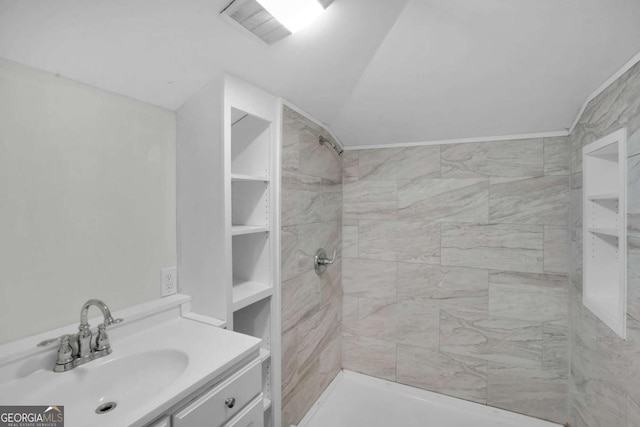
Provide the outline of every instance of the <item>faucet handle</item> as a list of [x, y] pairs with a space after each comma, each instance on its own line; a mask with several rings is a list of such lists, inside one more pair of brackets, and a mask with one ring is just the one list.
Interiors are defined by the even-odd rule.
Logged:
[[64, 335], [59, 338], [60, 342], [57, 353], [57, 358], [56, 365], [64, 365], [73, 361], [73, 349], [71, 345], [71, 337], [68, 335]]
[[109, 337], [106, 331], [106, 325], [101, 323], [98, 327], [98, 333], [96, 339], [96, 351], [101, 351], [106, 350], [110, 348], [110, 344]]

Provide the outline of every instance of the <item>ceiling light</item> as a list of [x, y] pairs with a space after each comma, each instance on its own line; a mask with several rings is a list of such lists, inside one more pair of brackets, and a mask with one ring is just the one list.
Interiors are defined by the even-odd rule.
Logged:
[[320, 15], [325, 10], [317, 0], [257, 0], [271, 15], [292, 33], [294, 33], [308, 25]]

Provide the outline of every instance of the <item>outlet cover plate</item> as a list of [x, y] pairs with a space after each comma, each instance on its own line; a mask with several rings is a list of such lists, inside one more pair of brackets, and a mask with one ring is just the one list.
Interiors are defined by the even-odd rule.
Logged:
[[163, 297], [172, 295], [176, 294], [178, 289], [177, 267], [170, 267], [161, 269], [161, 296]]

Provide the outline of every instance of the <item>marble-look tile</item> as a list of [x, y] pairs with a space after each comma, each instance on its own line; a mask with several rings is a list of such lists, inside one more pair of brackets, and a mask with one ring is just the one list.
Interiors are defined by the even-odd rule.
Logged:
[[570, 181], [569, 176], [547, 176], [545, 177], [523, 178], [491, 178], [489, 190], [489, 221], [496, 223], [538, 224], [567, 226], [569, 217], [569, 203]]
[[613, 386], [613, 382], [597, 379], [592, 379], [586, 380], [582, 378], [574, 378], [573, 383], [569, 385], [573, 388], [571, 394], [571, 425], [580, 427], [623, 426], [626, 424], [627, 411], [625, 396]]
[[[287, 360], [295, 360], [293, 372], [282, 372], [288, 378], [287, 387], [283, 392], [283, 417], [289, 417], [296, 422], [305, 414], [331, 380], [339, 368], [339, 359], [335, 353], [336, 337], [340, 330], [339, 321], [337, 314], [338, 306], [324, 308], [302, 322], [296, 327], [293, 354], [285, 352], [284, 366], [293, 366]], [[288, 342], [286, 348], [291, 351], [292, 343]]]
[[[572, 280], [574, 284], [571, 311], [572, 346], [571, 357], [571, 394], [572, 406], [571, 415], [572, 425], [591, 427], [627, 425], [640, 425], [637, 414], [629, 410], [629, 401], [638, 407], [640, 372], [636, 361], [640, 352], [640, 338], [633, 338], [638, 312], [637, 296], [633, 296], [632, 261], [628, 265], [629, 284], [628, 291], [628, 341], [620, 340], [581, 304], [582, 246], [581, 218], [582, 208], [578, 179], [574, 179], [572, 187], [572, 225]], [[628, 155], [638, 154], [640, 144], [640, 63], [636, 65], [606, 89], [588, 105], [571, 137], [571, 168], [575, 178], [582, 169], [581, 147], [622, 127], [628, 127]], [[634, 207], [630, 207], [628, 221], [631, 230], [635, 227]], [[628, 194], [631, 203], [635, 192], [631, 189]], [[629, 170], [634, 167], [631, 160]]]
[[344, 334], [342, 345], [343, 356], [342, 360], [343, 368], [380, 378], [395, 381], [396, 379], [396, 345], [395, 341], [385, 341], [379, 339], [348, 334]]
[[476, 143], [443, 145], [441, 151], [441, 173], [443, 178], [498, 177], [527, 177], [542, 176], [544, 172], [544, 148], [542, 139], [531, 139], [529, 140], [484, 142]]
[[627, 422], [626, 427], [636, 427], [640, 426], [640, 406], [634, 403], [631, 399], [627, 399]]
[[569, 229], [565, 227], [552, 227], [544, 226], [544, 271], [550, 273], [569, 273], [569, 264], [571, 252], [571, 238]]
[[582, 227], [582, 206], [583, 202], [582, 198], [583, 194], [582, 192], [583, 180], [582, 173], [571, 174], [570, 210], [570, 225], [573, 227]]
[[628, 233], [640, 236], [640, 154], [628, 158], [628, 166], [627, 174], [628, 178], [627, 199], [627, 221]]
[[342, 310], [340, 302], [335, 304], [323, 307], [312, 315], [302, 320], [297, 327], [298, 339], [297, 357], [302, 361], [300, 364], [303, 368], [305, 364], [313, 363], [318, 359], [320, 355], [334, 339], [337, 334], [341, 332], [341, 312]]
[[498, 316], [528, 321], [545, 322], [568, 318], [568, 280], [565, 276], [545, 274], [517, 273], [509, 272], [491, 272], [489, 276], [489, 315]]
[[488, 202], [489, 198], [488, 185], [488, 180], [484, 178], [474, 179], [418, 179], [410, 181], [398, 181], [398, 219], [484, 223], [488, 222]]
[[440, 350], [455, 354], [480, 358], [484, 360], [540, 369], [542, 358], [542, 325], [537, 322], [492, 317], [483, 312], [479, 312], [442, 309], [440, 313]]
[[371, 259], [438, 264], [440, 263], [440, 225], [423, 221], [417, 222], [405, 221], [378, 221], [360, 220], [358, 234], [358, 252], [360, 258]]
[[534, 225], [502, 224], [481, 225], [459, 224], [449, 224], [443, 223], [441, 235], [441, 259], [442, 265], [501, 270], [527, 272], [543, 272], [543, 227]]
[[640, 358], [637, 357], [640, 352], [640, 323], [633, 319], [628, 319], [627, 330], [627, 339], [623, 340], [603, 323], [599, 319], [596, 323], [596, 355], [595, 360], [603, 364], [604, 375], [603, 376], [605, 380], [616, 379], [615, 387], [640, 405]]
[[572, 227], [570, 231], [571, 233], [571, 263], [570, 265], [571, 283], [582, 293], [582, 281], [583, 259], [583, 228]]
[[488, 404], [500, 408], [559, 423], [567, 422], [568, 415], [568, 381], [566, 377], [560, 377], [552, 373], [534, 369], [520, 367], [497, 363], [489, 362], [488, 371]]
[[298, 246], [298, 237], [296, 227], [282, 227], [281, 234], [281, 278], [282, 282], [289, 280], [305, 272], [299, 268], [300, 264], [297, 252]]
[[296, 387], [286, 394], [283, 393], [282, 400], [282, 417], [283, 421], [290, 425], [290, 423], [298, 423], [302, 418], [308, 409], [309, 402], [315, 401], [321, 390], [317, 381], [319, 369], [318, 368], [319, 363], [317, 361], [312, 365], [308, 366], [304, 371], [301, 371], [297, 378]]
[[[342, 369], [342, 342], [341, 335], [338, 333], [328, 342], [318, 357], [319, 361], [319, 373], [321, 389], [324, 390]], [[316, 402], [318, 395], [316, 398], [309, 402], [310, 403], [309, 408]]]
[[282, 171], [298, 172], [299, 168], [299, 140], [298, 135], [304, 124], [298, 119], [299, 115], [286, 107], [283, 110], [282, 146], [281, 160]]
[[359, 179], [359, 166], [358, 166], [360, 150], [352, 150], [348, 151], [343, 151], [343, 182], [350, 182]]
[[297, 332], [295, 328], [292, 328], [287, 331], [283, 331], [282, 336], [282, 379], [281, 377], [282, 385], [282, 391], [283, 395], [289, 395], [292, 389], [295, 385], [295, 375], [298, 369], [300, 360], [296, 356], [297, 346], [298, 348]]
[[342, 333], [345, 334], [358, 335], [358, 298], [348, 295], [343, 295], [342, 302]]
[[398, 382], [412, 386], [480, 403], [486, 403], [487, 395], [487, 362], [479, 359], [434, 351], [425, 348], [402, 344], [398, 344], [397, 377]]
[[637, 322], [640, 322], [640, 236], [628, 236], [627, 241], [627, 293], [628, 291], [627, 300], [628, 304], [627, 311], [629, 318]]
[[320, 306], [320, 281], [314, 271], [311, 270], [292, 279], [282, 283], [282, 330], [285, 332], [296, 326], [302, 321], [316, 313]]
[[637, 128], [637, 120], [640, 115], [640, 98], [638, 94], [640, 90], [640, 68], [637, 64], [608, 87], [589, 103], [578, 123], [586, 128], [595, 135], [596, 139], [600, 138], [624, 126], [629, 126], [632, 134]]
[[342, 284], [342, 267], [343, 263], [341, 258], [337, 257], [337, 258], [333, 265], [329, 266], [325, 273], [318, 277], [319, 278], [320, 296], [320, 306], [323, 307], [340, 303], [343, 295]]
[[360, 297], [358, 300], [358, 335], [389, 341], [393, 341], [396, 337], [397, 333], [397, 325], [399, 313], [395, 298], [384, 298], [380, 299], [364, 298]]
[[570, 148], [569, 137], [564, 137], [544, 138], [544, 175], [570, 175]]
[[342, 194], [339, 190], [339, 186], [332, 182], [330, 183], [320, 178], [286, 172], [282, 173], [282, 191], [281, 202], [282, 206], [281, 221], [283, 226], [328, 221], [341, 218], [342, 213]]
[[[342, 161], [318, 144], [318, 136], [324, 132], [321, 127], [285, 107], [283, 116], [282, 161], [282, 231], [281, 235], [282, 277], [282, 394], [283, 421], [286, 425], [297, 424], [324, 389], [335, 376], [341, 367], [342, 291], [341, 256], [342, 210]], [[330, 251], [334, 249], [338, 251], [338, 260], [321, 277], [317, 276], [313, 270], [312, 260], [317, 247], [324, 247]]]
[[343, 290], [345, 295], [373, 298], [395, 298], [397, 293], [397, 266], [395, 262], [386, 262], [373, 260], [353, 259], [349, 259], [343, 267]]
[[430, 301], [401, 300], [397, 302], [396, 308], [397, 322], [397, 328], [396, 339], [398, 343], [437, 350], [439, 346], [439, 310], [436, 304]]
[[[299, 133], [299, 172], [308, 175], [326, 178], [342, 182], [342, 160], [330, 149], [325, 146], [319, 144], [319, 138], [322, 132], [320, 132], [306, 128]], [[323, 136], [328, 139], [332, 139], [332, 137], [323, 132]]]
[[488, 278], [489, 274], [487, 270], [419, 264], [398, 263], [398, 299], [427, 300], [440, 306], [467, 309], [482, 310], [486, 311], [488, 307], [488, 293], [489, 289]]
[[397, 185], [396, 181], [382, 181], [361, 180], [345, 183], [344, 188], [344, 210], [343, 214], [345, 219], [395, 219], [397, 216]]
[[282, 251], [282, 280], [285, 281], [293, 278], [303, 273], [313, 270], [313, 258], [317, 249], [323, 247], [330, 253], [335, 249], [338, 253], [338, 258], [340, 258], [340, 253], [341, 221], [328, 221], [322, 222], [282, 227], [281, 241]]
[[440, 146], [421, 146], [419, 147], [374, 149], [366, 150], [360, 150], [358, 166], [359, 166], [359, 179], [383, 180], [406, 179], [412, 179], [420, 177], [440, 177]]
[[[627, 156], [632, 156], [640, 154], [640, 124], [638, 124], [638, 128], [634, 130], [635, 129], [628, 128], [627, 143]], [[640, 123], [640, 118], [637, 118], [636, 122], [637, 121]]]
[[569, 379], [569, 357], [570, 333], [568, 319], [564, 319], [551, 322], [547, 322], [542, 325], [543, 338], [542, 347], [542, 370], [548, 372], [552, 372], [561, 377]]
[[358, 258], [358, 226], [343, 226], [342, 233], [342, 251], [343, 257], [348, 258]]

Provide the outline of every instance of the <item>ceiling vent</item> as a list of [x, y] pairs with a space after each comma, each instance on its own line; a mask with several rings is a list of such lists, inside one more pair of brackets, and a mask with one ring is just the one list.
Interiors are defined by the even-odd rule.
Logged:
[[[257, 0], [233, 0], [230, 4], [221, 11], [221, 14], [226, 15], [266, 43], [270, 45], [292, 34], [292, 32], [279, 21]], [[325, 9], [335, 0], [317, 0], [321, 7]]]

